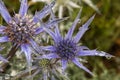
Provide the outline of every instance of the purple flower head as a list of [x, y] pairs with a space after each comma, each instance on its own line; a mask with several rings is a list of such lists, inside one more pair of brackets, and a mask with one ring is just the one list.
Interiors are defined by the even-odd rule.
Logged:
[[[45, 6], [41, 11], [36, 12], [36, 14], [32, 17], [31, 17], [27, 14], [28, 8], [28, 0], [20, 0], [21, 3], [19, 12], [12, 17], [7, 10], [2, 0], [0, 0], [0, 13], [2, 17], [3, 17], [7, 24], [7, 26], [2, 26], [1, 24], [0, 29], [0, 33], [4, 35], [1, 37], [0, 38], [0, 42], [10, 42], [14, 45], [12, 46], [17, 45], [19, 47], [21, 47], [21, 49], [25, 54], [28, 64], [29, 65], [30, 65], [31, 57], [31, 47], [35, 49], [35, 50], [39, 50], [37, 45], [35, 41], [33, 40], [34, 36], [42, 32], [43, 30], [43, 28], [42, 27], [37, 25], [37, 23], [40, 23], [38, 22], [47, 15], [51, 13], [51, 8], [54, 6], [55, 2], [54, 0], [51, 4]], [[61, 21], [61, 20], [57, 19], [59, 20], [55, 20], [49, 21], [46, 23], [44, 23], [47, 28], [51, 27], [51, 25], [52, 25]]]
[[[93, 75], [91, 71], [90, 71], [84, 66], [83, 65], [81, 62], [80, 64], [79, 57], [86, 56], [100, 56], [111, 57], [113, 56], [102, 51], [92, 50], [91, 50], [84, 46], [78, 45], [79, 42], [81, 38], [86, 31], [87, 29], [88, 31], [88, 27], [93, 20], [95, 15], [94, 15], [83, 25], [82, 26], [81, 28], [80, 26], [78, 33], [74, 36], [72, 36], [75, 28], [78, 22], [79, 22], [79, 18], [81, 13], [81, 9], [78, 15], [74, 21], [71, 27], [67, 33], [65, 37], [62, 37], [58, 28], [58, 26], [56, 23], [55, 27], [56, 25], [55, 31], [49, 30], [51, 29], [44, 28], [45, 31], [52, 37], [54, 41], [54, 45], [52, 46], [47, 46], [42, 48], [45, 50], [50, 51], [50, 54], [43, 55], [42, 58], [52, 59], [56, 59], [56, 58], [61, 60], [62, 68], [64, 73], [65, 68], [66, 70], [67, 64], [70, 60], [72, 62], [79, 67], [86, 71], [92, 75]], [[53, 19], [55, 19], [55, 17], [53, 13], [51, 13]]]

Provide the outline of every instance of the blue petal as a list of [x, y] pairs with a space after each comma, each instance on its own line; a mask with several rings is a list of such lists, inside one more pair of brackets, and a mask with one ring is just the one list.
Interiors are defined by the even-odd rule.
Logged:
[[75, 37], [74, 36], [74, 40], [76, 43], [79, 42], [79, 41], [83, 35], [88, 29], [88, 27], [93, 20], [95, 16], [94, 14], [84, 25], [81, 26], [83, 27], [80, 27], [79, 31]]
[[41, 48], [44, 50], [51, 51], [55, 52], [54, 51], [56, 50], [54, 46], [46, 46]]
[[77, 58], [73, 59], [72, 62], [76, 65], [90, 74], [93, 75], [93, 73], [84, 66], [82, 66], [84, 65], [80, 63]]
[[50, 20], [50, 21], [46, 23], [46, 27], [50, 27], [55, 25], [69, 18], [67, 17], [60, 19]]
[[41, 20], [40, 22], [41, 26], [45, 32], [46, 32], [53, 38], [55, 42], [57, 41], [56, 38], [55, 33], [51, 30], [47, 28], [46, 24], [44, 24]]
[[43, 32], [43, 28], [42, 27], [38, 27], [35, 31], [35, 33], [36, 35], [42, 32]]
[[56, 36], [58, 39], [62, 39], [62, 37], [59, 30], [58, 25], [59, 24], [55, 24], [57, 25], [55, 28], [55, 32]]
[[44, 23], [41, 21], [40, 20], [41, 26], [36, 29], [35, 34], [39, 34], [40, 33], [44, 30], [43, 27], [49, 28], [52, 27], [57, 24], [67, 19], [68, 18], [65, 18], [61, 19], [57, 19], [48, 21], [50, 22]]
[[65, 72], [66, 67], [67, 69], [67, 60], [62, 59], [61, 61], [62, 67], [62, 71], [64, 75]]
[[21, 49], [25, 54], [28, 65], [29, 69], [30, 68], [32, 64], [31, 63], [31, 49], [29, 44], [22, 44], [21, 47]]
[[1, 1], [3, 0], [0, 0], [0, 12], [2, 16], [7, 23], [9, 23], [11, 19], [11, 17], [6, 8], [3, 2]]
[[78, 49], [81, 50], [91, 50], [87, 47], [85, 46], [79, 46]]
[[44, 55], [43, 58], [50, 59], [55, 59], [60, 57], [56, 54], [54, 53], [49, 53], [48, 55]]
[[3, 55], [0, 55], [0, 60], [4, 62], [8, 62], [9, 61], [1, 56]]
[[79, 51], [78, 55], [81, 56], [100, 56], [111, 57], [115, 57], [111, 55], [102, 51], [92, 50], [82, 50], [80, 51]]
[[8, 42], [9, 40], [10, 39], [6, 36], [2, 36], [4, 37], [0, 37], [0, 42]]
[[78, 14], [76, 18], [68, 32], [66, 36], [65, 37], [67, 40], [68, 38], [71, 39], [73, 34], [73, 33], [76, 26], [79, 21], [79, 20], [81, 13], [82, 9], [81, 9]]
[[[58, 28], [58, 24], [57, 23], [53, 26], [55, 26], [55, 33], [58, 38], [61, 38], [61, 36], [60, 32]], [[51, 18], [52, 20], [56, 20], [55, 13], [54, 15], [52, 8], [51, 11]]]
[[19, 12], [20, 15], [23, 16], [27, 13], [28, 7], [27, 1], [28, 2], [27, 0], [20, 0], [21, 2], [21, 4]]
[[55, 42], [57, 42], [58, 41], [54, 32], [49, 29], [48, 29], [44, 27], [43, 30], [44, 28], [44, 32], [45, 31], [52, 37]]
[[41, 51], [38, 44], [32, 39], [29, 40], [34, 50], [38, 52], [39, 53]]
[[36, 13], [33, 19], [34, 22], [36, 23], [47, 15], [50, 14], [50, 11], [53, 6], [54, 6], [55, 2], [54, 0], [50, 5], [45, 6], [42, 10]]
[[4, 31], [6, 28], [7, 27], [1, 26], [0, 27], [0, 34], [4, 34], [5, 32]]
[[[47, 22], [49, 23], [42, 25], [45, 27], [43, 27], [46, 32], [53, 38], [55, 42], [57, 42], [62, 38], [60, 37], [59, 37], [55, 34], [57, 33], [55, 33], [49, 29], [48, 28], [57, 24], [62, 21], [68, 19], [66, 18], [62, 18], [64, 19], [60, 19], [54, 20], [50, 22]], [[47, 27], [47, 28], [46, 29], [46, 27]], [[57, 28], [56, 27], [56, 29], [57, 29]]]
[[36, 59], [44, 59], [42, 58], [51, 59], [55, 59], [60, 57], [56, 54], [54, 53], [49, 53], [49, 54], [37, 57]]

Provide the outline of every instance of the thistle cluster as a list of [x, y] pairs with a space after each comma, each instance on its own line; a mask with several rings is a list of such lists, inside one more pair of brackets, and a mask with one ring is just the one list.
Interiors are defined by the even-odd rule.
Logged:
[[[65, 11], [67, 9], [69, 13], [67, 14], [73, 15], [71, 14], [70, 14], [74, 9], [75, 8], [81, 8], [83, 3], [85, 3], [86, 4], [98, 13], [100, 14], [101, 13], [96, 5], [97, 4], [94, 4], [92, 0], [56, 0], [56, 3], [54, 9], [53, 7], [54, 11], [57, 11], [59, 16], [59, 18], [63, 17], [64, 13], [64, 9]], [[37, 2], [42, 2], [49, 3], [53, 0], [31, 0], [30, 4]]]
[[[34, 77], [38, 74], [41, 74], [40, 80], [41, 79], [47, 80], [48, 78], [52, 80], [56, 78], [54, 77], [57, 76], [59, 77], [60, 75], [65, 78], [67, 78], [67, 74], [65, 70], [66, 70], [68, 62], [72, 62], [73, 63], [80, 68], [93, 75], [93, 73], [88, 69], [79, 61], [80, 57], [85, 56], [98, 56], [113, 57], [113, 56], [109, 54], [102, 51], [97, 51], [96, 49], [92, 50], [91, 50], [85, 46], [79, 45], [79, 42], [84, 33], [88, 30], [88, 27], [93, 20], [95, 15], [94, 15], [84, 24], [79, 28], [78, 32], [74, 37], [73, 34], [74, 30], [77, 24], [80, 20], [79, 17], [80, 19], [81, 9], [77, 16], [72, 25], [65, 36], [66, 37], [62, 37], [59, 30], [59, 24], [60, 22], [65, 20], [66, 18], [61, 19], [57, 19], [52, 10], [53, 5], [54, 7], [55, 2], [56, 1], [54, 1], [47, 5], [40, 11], [36, 12], [34, 16], [32, 18], [28, 13], [27, 15], [28, 7], [28, 0], [20, 0], [21, 3], [19, 12], [14, 14], [14, 16], [11, 16], [5, 6], [2, 0], [0, 0], [0, 13], [3, 18], [7, 24], [6, 25], [6, 26], [1, 25], [0, 28], [0, 33], [2, 36], [1, 38], [0, 36], [0, 41], [1, 43], [10, 42], [12, 47], [12, 49], [7, 53], [7, 57], [5, 58], [4, 59], [1, 55], [0, 58], [0, 60], [4, 62], [2, 63], [8, 63], [9, 65], [10, 59], [15, 55], [13, 54], [17, 54], [16, 52], [20, 47], [21, 51], [25, 54], [28, 69], [26, 69], [25, 74], [28, 73], [29, 76], [30, 74], [29, 78]], [[48, 35], [46, 36], [51, 36], [51, 37], [54, 42], [54, 43], [48, 46], [42, 45], [39, 44], [40, 41], [38, 40], [34, 40], [38, 37], [36, 36], [42, 34], [40, 33], [44, 34], [47, 33]], [[50, 16], [47, 22], [43, 22], [43, 17], [44, 19], [47, 15], [51, 15]], [[4, 69], [2, 69], [3, 65], [1, 67], [1, 71], [4, 71]]]

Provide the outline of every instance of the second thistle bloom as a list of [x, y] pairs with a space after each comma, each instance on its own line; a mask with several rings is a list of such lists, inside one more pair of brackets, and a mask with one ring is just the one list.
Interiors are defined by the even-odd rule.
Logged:
[[[81, 26], [83, 27], [80, 27], [78, 32], [74, 37], [72, 36], [75, 28], [78, 22], [79, 22], [79, 18], [81, 13], [81, 10], [73, 23], [71, 27], [67, 33], [65, 37], [62, 37], [58, 28], [58, 26], [56, 23], [55, 27], [56, 25], [55, 31], [49, 30], [51, 29], [44, 28], [45, 31], [52, 37], [54, 41], [54, 45], [52, 46], [47, 46], [42, 49], [49, 51], [50, 51], [50, 54], [45, 54], [47, 55], [42, 56], [42, 58], [53, 59], [60, 59], [61, 61], [61, 63], [63, 71], [64, 73], [65, 68], [66, 70], [67, 64], [69, 61], [72, 62], [79, 67], [86, 71], [92, 75], [93, 75], [91, 71], [89, 70], [84, 66], [83, 65], [81, 62], [80, 64], [79, 57], [86, 56], [100, 56], [111, 57], [113, 56], [109, 54], [102, 51], [92, 50], [91, 50], [85, 46], [83, 46], [79, 45], [79, 42], [84, 33], [88, 30], [88, 27], [93, 20], [95, 15], [94, 15], [83, 25]], [[50, 14], [52, 14], [52, 18], [55, 19], [55, 17], [53, 13]]]

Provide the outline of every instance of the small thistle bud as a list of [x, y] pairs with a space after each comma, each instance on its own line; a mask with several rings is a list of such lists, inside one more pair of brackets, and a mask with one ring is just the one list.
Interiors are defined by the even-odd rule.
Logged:
[[43, 68], [45, 68], [49, 66], [50, 66], [50, 60], [46, 59], [40, 59], [39, 62], [39, 66]]

